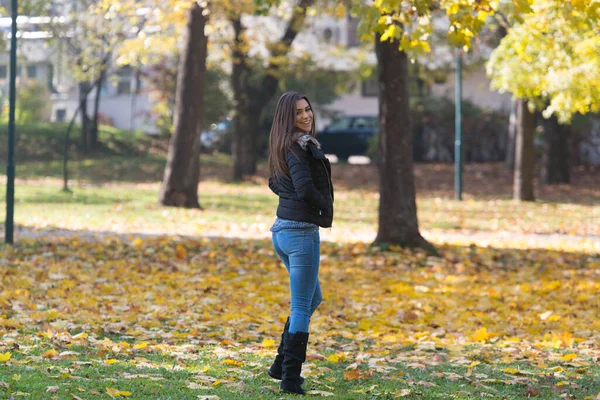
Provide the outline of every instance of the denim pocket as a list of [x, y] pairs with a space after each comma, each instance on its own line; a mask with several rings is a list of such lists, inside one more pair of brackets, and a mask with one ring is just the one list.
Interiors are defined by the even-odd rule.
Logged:
[[320, 243], [320, 234], [318, 229], [314, 229], [313, 231], [312, 229], [312, 239], [313, 243]]

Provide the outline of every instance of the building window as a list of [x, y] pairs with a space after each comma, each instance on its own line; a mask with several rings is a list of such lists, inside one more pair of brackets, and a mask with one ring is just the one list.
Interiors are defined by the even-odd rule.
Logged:
[[365, 97], [377, 97], [379, 93], [378, 81], [377, 81], [376, 77], [372, 77], [362, 82], [362, 96]]
[[359, 19], [348, 16], [347, 25], [347, 47], [357, 47], [361, 45], [361, 42], [357, 32], [359, 23]]
[[56, 122], [65, 122], [66, 118], [66, 109], [57, 109], [56, 112]]
[[131, 94], [131, 80], [120, 80], [117, 85], [117, 94], [121, 95], [126, 94]]
[[31, 66], [27, 66], [27, 77], [30, 78], [36, 78], [37, 76], [37, 67], [34, 65], [29, 65]]
[[6, 79], [7, 77], [7, 71], [8, 73], [7, 66], [5, 65], [0, 65], [0, 79]]
[[117, 71], [118, 80], [117, 81], [117, 94], [121, 95], [126, 94], [131, 94], [132, 92], [133, 70], [130, 66], [125, 66]]

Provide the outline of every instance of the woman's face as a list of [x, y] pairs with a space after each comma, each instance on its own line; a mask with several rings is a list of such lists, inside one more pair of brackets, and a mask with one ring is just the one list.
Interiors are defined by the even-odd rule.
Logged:
[[312, 127], [313, 116], [313, 112], [308, 103], [305, 99], [299, 99], [296, 104], [296, 127], [301, 130], [305, 132], [310, 132]]

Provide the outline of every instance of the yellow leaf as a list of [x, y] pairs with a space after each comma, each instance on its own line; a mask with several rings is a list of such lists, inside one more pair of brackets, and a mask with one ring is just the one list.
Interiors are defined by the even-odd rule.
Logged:
[[566, 381], [561, 381], [557, 383], [556, 386], [564, 386], [570, 384]]
[[487, 328], [484, 327], [476, 331], [471, 337], [472, 340], [477, 341], [485, 341], [489, 339], [490, 338], [490, 334], [488, 333]]
[[207, 372], [210, 368], [209, 366], [205, 366], [202, 370], [203, 373]]
[[571, 354], [567, 354], [562, 357], [561, 358], [562, 361], [571, 361], [576, 358], [577, 358], [577, 355], [572, 353]]
[[107, 394], [112, 397], [127, 397], [131, 396], [131, 392], [125, 391], [121, 391], [117, 389], [111, 388], [107, 388], [106, 391]]
[[9, 352], [5, 353], [0, 353], [0, 362], [6, 362], [10, 359], [12, 354]]
[[58, 353], [55, 349], [50, 349], [52, 350], [47, 351], [42, 354], [42, 357], [47, 358], [51, 358], [55, 357]]
[[187, 257], [187, 251], [185, 247], [183, 245], [179, 244], [176, 247], [176, 257], [179, 259], [183, 259]]
[[222, 360], [222, 364], [229, 365], [238, 366], [242, 366], [243, 364], [242, 362], [231, 359], [227, 359], [223, 361]]
[[334, 363], [342, 362], [346, 361], [345, 353], [341, 352], [336, 354], [330, 355], [330, 356], [325, 358], [326, 360], [331, 362]]
[[148, 344], [147, 342], [142, 342], [142, 343], [134, 345], [134, 349], [143, 349], [147, 348]]
[[275, 340], [271, 339], [264, 339], [262, 342], [262, 347], [268, 347], [266, 348], [273, 347], [275, 344]]
[[480, 364], [480, 362], [479, 361], [475, 361], [471, 363], [468, 367], [468, 368], [472, 368]]
[[565, 331], [564, 334], [557, 334], [557, 336], [562, 343], [565, 347], [572, 347], [574, 343], [574, 337], [569, 332]]
[[140, 238], [137, 238], [131, 243], [135, 246], [133, 247], [138, 247], [142, 246], [143, 242], [144, 241]]
[[507, 368], [503, 371], [506, 373], [510, 374], [517, 375], [521, 373], [518, 369], [512, 368]]
[[117, 360], [115, 359], [107, 359], [106, 358], [105, 363], [109, 365], [117, 363]]
[[223, 381], [222, 379], [220, 379], [216, 380], [215, 382], [213, 382], [212, 386], [216, 386], [220, 385]]

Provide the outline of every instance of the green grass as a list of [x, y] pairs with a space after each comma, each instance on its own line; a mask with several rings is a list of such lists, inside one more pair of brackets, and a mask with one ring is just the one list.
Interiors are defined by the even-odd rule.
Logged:
[[[266, 165], [261, 160], [258, 173], [248, 184], [229, 183], [232, 163], [230, 156], [222, 154], [201, 154], [200, 202], [206, 211], [167, 209], [158, 205], [158, 192], [165, 168], [167, 140], [103, 126], [99, 137], [104, 146], [100, 152], [85, 155], [74, 147], [68, 167], [72, 194], [62, 192], [62, 142], [66, 125], [41, 123], [18, 126], [17, 157], [16, 222], [24, 226], [128, 232], [154, 232], [195, 234], [243, 231], [251, 233], [265, 232], [273, 219], [276, 200], [266, 186]], [[465, 201], [453, 200], [451, 166], [416, 165], [418, 219], [421, 229], [430, 233], [450, 231], [600, 235], [600, 191], [593, 188], [597, 180], [593, 172], [569, 187], [539, 187], [541, 194], [537, 202], [517, 204], [510, 199], [510, 188], [506, 173], [500, 174], [496, 166], [467, 166], [465, 173]], [[378, 196], [373, 166], [336, 165], [333, 170], [336, 189], [336, 205], [333, 238], [350, 236], [362, 240], [372, 240], [377, 226]], [[0, 141], [5, 140], [5, 126], [0, 126]], [[0, 191], [0, 201], [4, 201], [5, 191]]]
[[[249, 183], [235, 184], [218, 181], [201, 181], [199, 188], [200, 202], [204, 210], [169, 208], [162, 207], [158, 201], [159, 184], [119, 184], [89, 185], [85, 181], [72, 183], [72, 193], [62, 192], [60, 181], [50, 180], [16, 184], [15, 222], [19, 225], [35, 228], [47, 227], [93, 231], [108, 231], [140, 233], [146, 232], [185, 235], [243, 233], [248, 234], [266, 234], [274, 218], [277, 200], [265, 185]], [[472, 200], [461, 202], [449, 199], [419, 197], [417, 202], [420, 228], [431, 233], [456, 230], [471, 232], [503, 231], [517, 233], [537, 233], [600, 234], [600, 206], [583, 204], [537, 203], [516, 205], [512, 200]], [[378, 194], [365, 190], [351, 190], [339, 189], [337, 193], [334, 227], [326, 232], [331, 238], [371, 240], [376, 231]], [[4, 190], [0, 194], [0, 202], [4, 202], [5, 194]], [[0, 219], [4, 218], [5, 209], [1, 208]]]
[[[222, 346], [168, 346], [162, 351], [138, 351], [131, 355], [95, 354], [85, 347], [71, 346], [64, 350], [78, 353], [76, 360], [45, 360], [40, 354], [55, 347], [50, 344], [30, 352], [25, 345], [21, 351], [13, 351], [13, 360], [10, 365], [0, 364], [0, 375], [4, 384], [0, 384], [0, 394], [21, 398], [17, 393], [28, 393], [30, 398], [72, 398], [70, 393], [86, 399], [98, 392], [98, 398], [109, 398], [105, 389], [110, 388], [131, 392], [131, 399], [196, 399], [201, 395], [212, 395], [224, 399], [281, 399], [283, 394], [278, 391], [278, 381], [272, 380], [265, 372], [270, 364], [272, 351], [266, 351], [260, 356], [235, 353], [235, 359], [241, 366], [224, 365], [222, 352], [236, 352], [241, 348]], [[365, 364], [357, 368], [362, 375], [359, 379], [350, 379], [347, 375], [349, 363], [333, 363], [326, 360], [310, 360], [305, 365], [306, 384], [304, 389], [331, 393], [330, 399], [391, 399], [401, 397], [412, 399], [465, 399], [480, 398], [503, 399], [521, 399], [533, 394], [539, 399], [554, 399], [568, 394], [577, 399], [594, 398], [600, 391], [600, 367], [592, 365], [588, 368], [550, 364], [542, 368], [526, 362], [505, 364], [482, 362], [470, 369], [470, 360], [463, 365], [446, 362], [425, 368], [418, 360], [436, 356], [445, 359], [448, 355], [443, 352], [411, 352], [387, 355], [379, 367], [388, 369], [386, 373], [379, 373]], [[46, 392], [51, 385], [59, 388], [56, 397]], [[363, 349], [366, 353], [378, 351], [375, 347]], [[106, 359], [118, 360], [115, 364], [107, 365]], [[507, 369], [519, 370], [519, 374], [509, 373]], [[412, 362], [398, 360], [414, 357]], [[121, 340], [113, 337], [114, 343]], [[528, 379], [519, 381], [519, 376]]]

